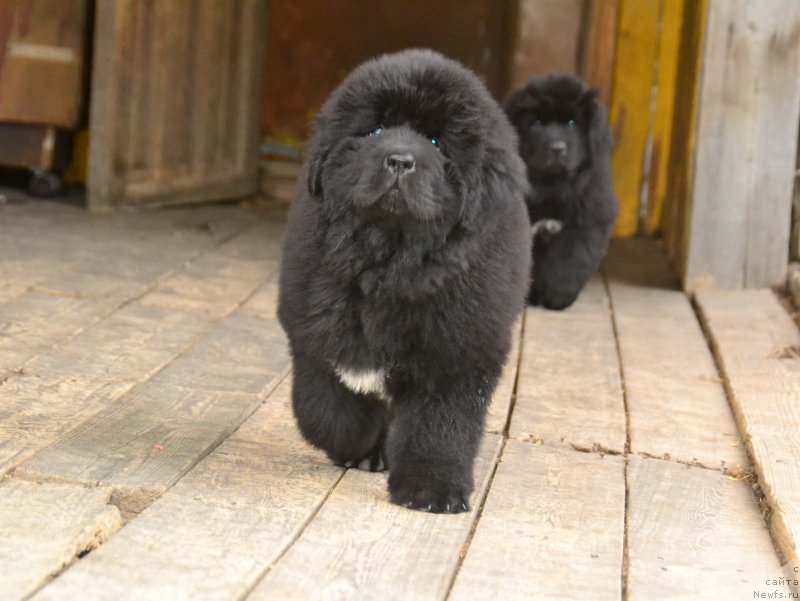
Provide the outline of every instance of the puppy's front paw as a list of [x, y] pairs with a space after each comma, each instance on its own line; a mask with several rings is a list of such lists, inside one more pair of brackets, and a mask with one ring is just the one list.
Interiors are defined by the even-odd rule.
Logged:
[[424, 481], [423, 479], [394, 477], [390, 474], [389, 485], [390, 498], [391, 502], [411, 509], [436, 513], [461, 513], [469, 510], [469, 495], [463, 486], [451, 482]]
[[534, 237], [541, 233], [545, 233], [550, 235], [554, 235], [560, 232], [562, 228], [562, 224], [560, 221], [553, 219], [543, 219], [532, 224], [531, 229], [532, 234]]

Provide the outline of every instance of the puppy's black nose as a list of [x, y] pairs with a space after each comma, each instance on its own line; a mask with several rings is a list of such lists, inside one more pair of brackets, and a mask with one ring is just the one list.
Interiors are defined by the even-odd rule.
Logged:
[[386, 156], [384, 162], [384, 167], [392, 173], [401, 176], [413, 172], [415, 169], [415, 157], [409, 153], [394, 153]]
[[550, 147], [551, 153], [559, 157], [564, 156], [567, 150], [567, 145], [565, 141], [559, 140], [551, 143]]

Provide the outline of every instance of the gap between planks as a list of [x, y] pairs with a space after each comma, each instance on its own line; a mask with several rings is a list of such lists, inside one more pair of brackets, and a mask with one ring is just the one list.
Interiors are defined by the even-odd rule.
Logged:
[[614, 336], [622, 393], [623, 405], [625, 416], [625, 443], [623, 455], [623, 482], [624, 486], [623, 503], [623, 534], [620, 579], [621, 577], [621, 599], [627, 599], [628, 595], [627, 587], [629, 568], [630, 513], [629, 504], [630, 499], [629, 470], [629, 457], [631, 445], [631, 424], [625, 375], [616, 316], [608, 278], [604, 266], [601, 266], [600, 271], [609, 306], [611, 323]]

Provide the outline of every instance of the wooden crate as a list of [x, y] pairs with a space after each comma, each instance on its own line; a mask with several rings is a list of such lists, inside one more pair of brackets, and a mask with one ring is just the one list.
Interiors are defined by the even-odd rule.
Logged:
[[88, 0], [0, 0], [0, 122], [22, 123], [51, 126], [69, 129], [77, 127], [82, 111], [86, 37], [89, 13]]

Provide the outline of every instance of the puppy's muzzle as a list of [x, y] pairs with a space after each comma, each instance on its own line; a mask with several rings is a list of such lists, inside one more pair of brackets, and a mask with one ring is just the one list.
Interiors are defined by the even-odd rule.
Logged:
[[414, 172], [416, 168], [416, 164], [415, 157], [410, 153], [391, 153], [386, 156], [384, 160], [384, 168], [391, 173], [399, 177], [402, 177]]

